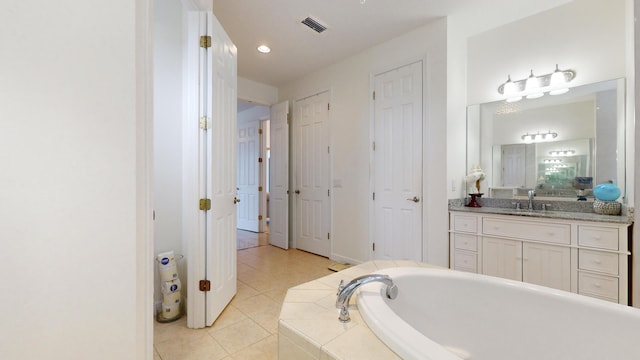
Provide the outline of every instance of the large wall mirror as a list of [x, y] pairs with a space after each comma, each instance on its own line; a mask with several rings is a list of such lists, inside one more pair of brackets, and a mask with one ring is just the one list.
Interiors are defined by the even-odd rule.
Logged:
[[535, 99], [525, 99], [510, 103], [502, 101], [469, 106], [467, 112], [467, 172], [474, 166], [480, 166], [486, 174], [481, 189], [485, 196], [497, 198], [518, 198], [526, 196], [528, 190], [535, 189], [538, 199], [561, 200], [593, 200], [592, 189], [597, 184], [613, 181], [625, 196], [625, 111], [624, 78], [571, 88], [566, 94], [552, 96], [548, 95]]

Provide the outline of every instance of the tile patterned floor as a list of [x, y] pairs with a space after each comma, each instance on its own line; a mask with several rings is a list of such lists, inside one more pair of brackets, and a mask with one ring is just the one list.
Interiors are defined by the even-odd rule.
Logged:
[[238, 291], [236, 295], [212, 327], [203, 329], [187, 329], [185, 316], [173, 323], [154, 323], [154, 360], [236, 360], [247, 359], [256, 360], [277, 359], [277, 330], [279, 313], [287, 289], [305, 282], [333, 273], [328, 268], [332, 262], [326, 258], [294, 249], [284, 250], [265, 244], [260, 246], [238, 251]]
[[268, 245], [268, 233], [258, 233], [247, 231], [241, 230], [237, 230], [237, 250], [247, 249], [253, 247]]

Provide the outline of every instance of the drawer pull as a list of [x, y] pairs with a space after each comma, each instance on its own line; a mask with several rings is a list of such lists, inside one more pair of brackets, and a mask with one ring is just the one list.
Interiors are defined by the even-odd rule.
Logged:
[[594, 287], [599, 288], [601, 288], [601, 284], [599, 283], [594, 283]]
[[599, 265], [603, 262], [602, 261], [598, 259], [594, 260], [594, 264], [595, 263]]

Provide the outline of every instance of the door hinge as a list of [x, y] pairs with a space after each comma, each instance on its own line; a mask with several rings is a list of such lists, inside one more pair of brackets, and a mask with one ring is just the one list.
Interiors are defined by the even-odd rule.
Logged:
[[327, 196], [330, 196], [330, 189], [328, 189], [327, 192]]
[[331, 240], [330, 239], [330, 233], [327, 233], [327, 239]]
[[327, 109], [330, 110], [330, 103], [327, 104]]
[[262, 220], [263, 218], [263, 216], [262, 215], [258, 215], [258, 220]]
[[263, 191], [263, 187], [261, 186], [259, 186], [258, 189], [259, 192]]
[[209, 292], [211, 288], [211, 285], [209, 280], [200, 280], [199, 283], [199, 290], [205, 292]]
[[373, 192], [372, 200], [375, 200], [375, 192]]
[[372, 243], [372, 249], [375, 253], [376, 250], [375, 243]]
[[292, 117], [293, 116], [289, 113], [288, 112], [286, 117], [287, 119], [286, 123], [287, 121], [287, 124], [290, 124]]
[[375, 140], [372, 144], [373, 150], [374, 152], [376, 149], [376, 145]]
[[200, 47], [203, 48], [210, 48], [211, 46], [211, 36], [205, 35], [201, 36], [200, 37]]
[[258, 160], [259, 163], [262, 163], [263, 161], [262, 157], [259, 157]]
[[199, 120], [199, 125], [200, 129], [207, 130], [208, 128], [208, 118], [206, 117], [201, 117]]
[[262, 129], [258, 129], [258, 134], [260, 134], [260, 136], [263, 132], [263, 130]]
[[327, 149], [328, 153], [330, 153], [330, 146], [328, 146]]
[[372, 95], [374, 102], [376, 98], [376, 93], [374, 90]]
[[211, 208], [211, 200], [207, 198], [205, 198], [199, 200], [199, 209], [205, 211], [210, 210]]

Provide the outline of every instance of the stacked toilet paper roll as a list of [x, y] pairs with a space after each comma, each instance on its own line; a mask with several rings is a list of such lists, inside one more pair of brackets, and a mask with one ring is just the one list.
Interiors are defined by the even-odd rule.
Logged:
[[169, 251], [157, 255], [159, 273], [161, 282], [161, 289], [163, 296], [162, 310], [160, 315], [163, 320], [169, 320], [177, 318], [180, 314], [181, 294], [181, 284], [178, 276], [176, 260], [173, 251]]

